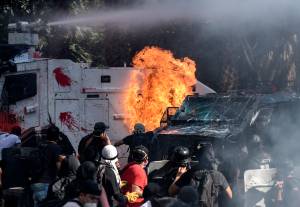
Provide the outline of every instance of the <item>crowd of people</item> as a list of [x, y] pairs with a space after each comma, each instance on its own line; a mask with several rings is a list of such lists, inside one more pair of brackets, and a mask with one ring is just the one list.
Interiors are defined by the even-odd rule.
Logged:
[[[234, 196], [231, 186], [223, 174], [215, 168], [215, 163], [204, 158], [204, 154], [200, 156], [197, 162], [192, 161], [190, 150], [183, 146], [177, 146], [173, 149], [169, 159], [158, 167], [149, 167], [149, 141], [153, 136], [153, 132], [145, 132], [145, 127], [139, 123], [135, 125], [133, 133], [113, 145], [106, 133], [108, 127], [102, 122], [95, 123], [94, 132], [81, 139], [78, 148], [78, 154], [64, 154], [62, 148], [57, 142], [59, 138], [59, 130], [55, 125], [48, 127], [45, 145], [39, 149], [39, 156], [27, 166], [32, 168], [29, 189], [33, 207], [94, 207], [99, 206], [103, 207], [114, 206], [135, 207], [140, 206], [147, 207], [180, 206], [184, 207], [189, 206], [211, 207], [224, 206], [234, 206], [229, 204]], [[20, 145], [20, 129], [15, 128], [10, 134], [0, 135], [0, 142], [6, 143], [5, 148]], [[121, 168], [118, 158], [119, 153], [117, 147], [124, 144], [129, 146], [129, 152], [128, 163]], [[7, 139], [8, 135], [12, 139]]]

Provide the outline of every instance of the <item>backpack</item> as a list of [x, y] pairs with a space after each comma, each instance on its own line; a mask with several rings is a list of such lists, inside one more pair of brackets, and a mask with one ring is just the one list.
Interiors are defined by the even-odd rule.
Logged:
[[59, 178], [61, 179], [57, 179], [53, 184], [49, 186], [48, 195], [50, 198], [62, 200], [65, 198], [65, 194], [66, 188], [72, 181], [74, 179], [68, 178]]
[[215, 191], [217, 190], [216, 186], [214, 186], [214, 182], [210, 171], [206, 170], [199, 170], [194, 172], [192, 177], [191, 184], [193, 186], [198, 190], [199, 198], [199, 206], [204, 207], [213, 207], [214, 205], [214, 201], [217, 196]]
[[79, 161], [82, 163], [86, 161], [93, 161], [91, 162], [97, 161], [101, 159], [101, 155], [100, 154], [101, 150], [98, 145], [94, 143], [95, 141], [95, 137], [93, 137], [93, 134], [90, 134], [81, 139], [81, 140], [78, 147]]
[[80, 162], [84, 162], [85, 160], [84, 153], [86, 150], [86, 149], [90, 143], [92, 138], [92, 134], [89, 134], [87, 135], [80, 140], [78, 147], [78, 151]]

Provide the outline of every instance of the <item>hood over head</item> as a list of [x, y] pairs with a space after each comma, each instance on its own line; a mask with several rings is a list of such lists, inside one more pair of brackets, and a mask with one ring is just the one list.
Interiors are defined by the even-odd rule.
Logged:
[[62, 177], [72, 176], [76, 176], [77, 169], [79, 168], [80, 164], [77, 158], [73, 155], [68, 155], [70, 156], [66, 156], [66, 157], [62, 162], [60, 171], [59, 176]]
[[86, 179], [96, 180], [97, 167], [96, 167], [94, 163], [90, 161], [85, 161], [87, 162], [82, 163], [80, 167], [78, 168], [76, 176], [78, 180], [88, 180]]

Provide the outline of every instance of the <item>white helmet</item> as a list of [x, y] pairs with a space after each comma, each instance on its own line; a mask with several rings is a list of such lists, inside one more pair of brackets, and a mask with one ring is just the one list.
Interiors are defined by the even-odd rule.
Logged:
[[115, 160], [113, 159], [117, 158], [118, 154], [116, 147], [112, 145], [106, 145], [102, 150], [101, 154], [103, 159], [106, 160]]

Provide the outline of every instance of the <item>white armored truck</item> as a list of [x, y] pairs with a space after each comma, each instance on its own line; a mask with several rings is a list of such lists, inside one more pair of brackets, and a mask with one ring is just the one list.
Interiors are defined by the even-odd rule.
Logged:
[[[108, 134], [112, 140], [120, 139], [129, 134], [129, 129], [124, 125], [123, 119], [127, 116], [123, 113], [122, 106], [122, 96], [128, 85], [129, 78], [132, 73], [142, 73], [141, 70], [129, 67], [91, 68], [88, 64], [82, 63], [75, 63], [70, 60], [38, 58], [34, 48], [38, 43], [38, 36], [34, 32], [35, 24], [30, 24], [26, 22], [19, 22], [18, 24], [9, 24], [9, 45], [4, 46], [17, 55], [10, 55], [7, 62], [11, 63], [6, 66], [6, 71], [1, 70], [0, 89], [2, 91], [1, 102], [3, 112], [0, 113], [0, 127], [4, 128], [8, 121], [19, 125], [24, 129], [43, 126], [49, 124], [49, 116], [66, 136], [67, 135], [75, 150], [80, 140], [80, 139], [88, 133], [92, 132], [94, 123], [101, 121], [109, 125]], [[195, 92], [202, 94], [215, 92], [198, 81], [195, 88]]]

